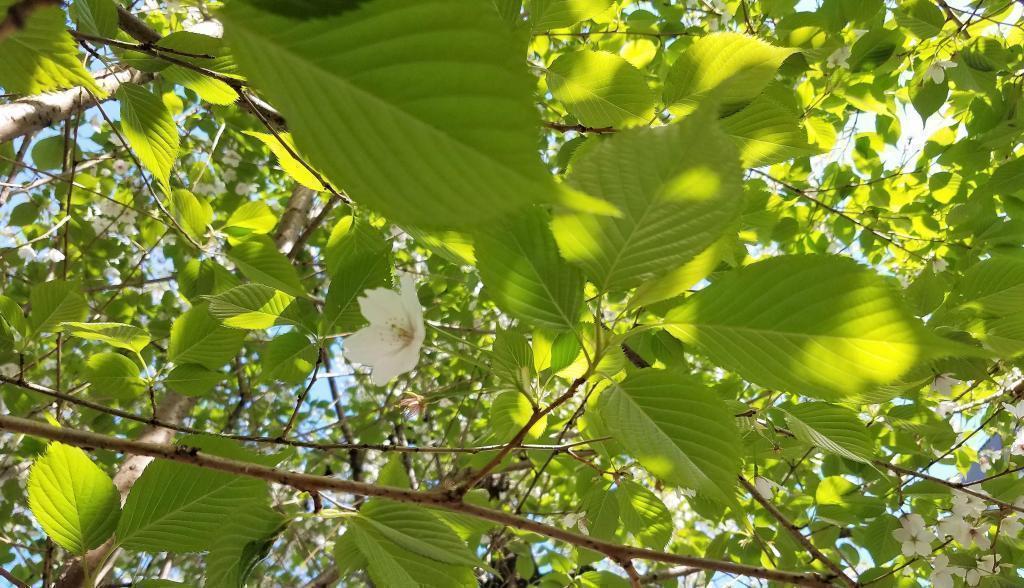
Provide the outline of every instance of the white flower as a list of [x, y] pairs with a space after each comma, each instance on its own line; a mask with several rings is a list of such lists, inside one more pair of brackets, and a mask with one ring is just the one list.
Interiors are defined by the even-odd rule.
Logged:
[[240, 182], [236, 185], [234, 190], [236, 194], [241, 195], [246, 195], [253, 191], [256, 187], [255, 185], [243, 182]]
[[1010, 414], [1014, 416], [1015, 418], [1020, 419], [1024, 418], [1024, 400], [1020, 400], [1016, 405], [1014, 405], [1007, 403], [1002, 403], [1003, 408]]
[[754, 481], [754, 485], [756, 490], [760, 496], [768, 500], [772, 499], [779, 485], [772, 481], [760, 476], [757, 476]]
[[54, 263], [56, 263], [64, 260], [65, 258], [64, 254], [58, 249], [50, 248], [42, 255], [46, 257], [45, 258]]
[[827, 57], [827, 64], [832, 67], [840, 67], [848, 69], [849, 65], [848, 60], [852, 52], [852, 48], [847, 45], [836, 50]]
[[936, 258], [931, 261], [931, 268], [934, 273], [941, 273], [945, 271], [948, 267], [948, 262], [943, 259]]
[[8, 378], [13, 378], [17, 376], [19, 372], [19, 366], [13, 363], [7, 363], [0, 366], [0, 376]]
[[936, 375], [931, 385], [931, 389], [935, 392], [948, 397], [952, 392], [952, 388], [961, 381], [953, 378], [951, 374], [947, 373]]
[[116, 283], [120, 281], [120, 273], [115, 267], [109, 266], [104, 269], [103, 274], [104, 278], [109, 282]]
[[998, 574], [999, 570], [1001, 556], [989, 554], [981, 557], [978, 561], [977, 567], [966, 572], [965, 579], [966, 583], [970, 586], [974, 586], [978, 585], [983, 577]]
[[22, 259], [26, 263], [28, 263], [35, 260], [36, 256], [34, 249], [29, 245], [22, 245], [17, 251], [18, 257]]
[[909, 557], [916, 555], [926, 556], [931, 554], [931, 542], [935, 539], [935, 535], [925, 527], [924, 519], [919, 514], [911, 514], [899, 519], [903, 528], [892, 531], [892, 535], [900, 542], [903, 555]]
[[952, 512], [959, 517], [978, 517], [987, 507], [986, 503], [979, 497], [959, 491], [955, 491], [952, 500]]
[[948, 557], [944, 554], [939, 554], [932, 561], [933, 571], [931, 575], [932, 584], [934, 588], [953, 588], [953, 575], [963, 576], [965, 572], [961, 567], [950, 567]]
[[240, 156], [235, 150], [227, 149], [221, 158], [221, 163], [226, 166], [231, 167], [237, 167], [241, 160]]
[[942, 418], [944, 418], [957, 409], [957, 403], [950, 401], [940, 401], [936, 409], [937, 414]]
[[1000, 521], [999, 531], [1000, 535], [1007, 536], [1015, 538], [1024, 527], [1024, 523], [1020, 522], [1020, 513], [1016, 512], [1013, 512]]
[[422, 310], [417, 297], [413, 279], [405, 274], [401, 279], [401, 293], [383, 288], [370, 289], [358, 300], [362, 314], [371, 324], [344, 340], [345, 355], [349, 360], [371, 366], [372, 371], [372, 382], [379, 386], [386, 385], [392, 378], [416, 368], [425, 334]]
[[942, 533], [952, 537], [965, 548], [969, 548], [972, 543], [977, 545], [982, 550], [988, 549], [991, 545], [991, 541], [983, 528], [979, 527], [975, 527], [959, 516], [955, 515], [946, 518], [939, 522], [939, 528]]
[[1010, 447], [1010, 450], [1013, 455], [1024, 455], [1024, 429], [1018, 430], [1018, 432]]
[[125, 174], [129, 170], [129, 165], [126, 161], [118, 159], [113, 162], [112, 167], [114, 173], [121, 175]]
[[235, 169], [228, 168], [224, 170], [221, 174], [222, 179], [226, 181], [234, 181], [237, 177], [237, 173]]
[[941, 84], [945, 79], [945, 70], [948, 69], [957, 67], [958, 63], [944, 60], [938, 60], [929, 65], [925, 73], [935, 84]]

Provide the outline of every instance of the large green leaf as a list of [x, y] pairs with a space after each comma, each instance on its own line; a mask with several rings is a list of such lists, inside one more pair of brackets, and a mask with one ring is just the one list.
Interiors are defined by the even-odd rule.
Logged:
[[318, 357], [318, 347], [310, 342], [306, 336], [296, 331], [292, 331], [277, 336], [268, 343], [261, 354], [263, 370], [260, 377], [266, 382], [279, 381], [289, 384], [297, 384], [303, 381], [313, 369]]
[[89, 395], [95, 397], [102, 397], [109, 396], [122, 400], [129, 401], [145, 391], [146, 385], [140, 376], [140, 367], [136, 362], [118, 353], [107, 352], [90, 355], [86, 362], [83, 377], [90, 385]]
[[206, 304], [199, 304], [178, 317], [172, 324], [168, 349], [168, 359], [178, 364], [195, 363], [211, 369], [217, 369], [232, 359], [241, 347], [246, 334], [244, 330], [223, 326], [217, 319], [210, 315]]
[[615, 495], [618, 500], [620, 517], [625, 530], [633, 534], [641, 546], [654, 549], [663, 549], [671, 537], [674, 529], [672, 514], [662, 500], [653, 492], [642, 485], [626, 479], [619, 481]]
[[246, 580], [256, 563], [266, 555], [276, 537], [284, 527], [285, 517], [265, 505], [241, 510], [219, 531], [206, 558], [206, 585], [224, 588], [243, 588]]
[[603, 425], [619, 443], [651, 473], [669, 483], [696, 490], [707, 497], [726, 503], [732, 502], [740, 465], [740, 439], [730, 409], [713, 391], [691, 376], [680, 372], [650, 369], [628, 377], [620, 383], [614, 383], [601, 393], [596, 404]]
[[573, 186], [588, 193], [608, 200], [622, 211], [622, 217], [600, 216], [565, 211], [555, 216], [553, 227], [562, 255], [569, 261], [579, 265], [601, 291], [618, 291], [634, 287], [684, 264], [718, 239], [739, 214], [743, 203], [738, 159], [734, 145], [717, 127], [712, 110], [702, 109], [679, 122], [665, 127], [637, 129], [619, 133], [578, 154], [568, 179]]
[[738, 144], [743, 167], [759, 167], [782, 162], [794, 158], [816, 155], [820, 150], [808, 142], [806, 131], [800, 125], [798, 115], [766, 96], [760, 96], [743, 109], [721, 121], [723, 129]]
[[952, 293], [950, 299], [955, 305], [976, 310], [989, 315], [1006, 316], [1024, 312], [1024, 258], [1005, 256], [989, 258], [980, 262], [968, 269]]
[[[0, 85], [8, 91], [21, 94], [38, 94], [78, 86], [83, 86], [102, 98], [105, 94], [82, 64], [76, 42], [66, 30], [66, 13], [58, 6], [41, 6], [30, 14], [23, 27], [0, 40]], [[8, 9], [19, 0], [0, 0], [0, 13], [6, 17]]]
[[[490, 3], [473, 0], [375, 0], [330, 17], [295, 21], [241, 2], [230, 3], [222, 12], [226, 36], [241, 69], [285, 116], [297, 146], [332, 183], [343, 186], [356, 201], [370, 205], [396, 221], [425, 226], [471, 226], [536, 202], [552, 200], [557, 189], [536, 154], [537, 116], [523, 54], [523, 45], [500, 19]], [[340, 137], [359, 137], [359, 141], [342, 141]]]
[[870, 464], [874, 454], [873, 446], [864, 423], [857, 418], [856, 413], [847, 408], [823, 402], [807, 402], [798, 404], [783, 411], [790, 430], [800, 439], [829, 452], [845, 458]]
[[109, 38], [116, 36], [118, 29], [118, 15], [116, 4], [111, 0], [74, 0], [69, 9], [70, 15], [78, 31], [91, 35]]
[[357, 561], [368, 569], [371, 578], [377, 585], [415, 588], [421, 586], [441, 587], [474, 585], [473, 565], [480, 565], [451, 528], [429, 511], [417, 506], [377, 501], [370, 501], [350, 524], [347, 533], [338, 542], [335, 552], [356, 550], [365, 562]]
[[266, 329], [275, 325], [288, 324], [303, 324], [308, 317], [303, 317], [299, 311], [300, 299], [263, 284], [251, 283], [238, 286], [216, 295], [205, 297], [209, 304], [209, 313], [227, 326], [242, 329]]
[[[238, 512], [264, 507], [268, 499], [268, 488], [265, 482], [252, 478], [202, 468], [182, 463], [157, 460], [148, 466], [133, 486], [126, 500], [116, 534], [120, 546], [132, 550], [175, 553], [203, 551], [210, 549], [226, 526], [237, 518]], [[237, 458], [236, 455], [202, 445], [202, 439], [195, 438], [181, 442], [226, 457]]]
[[647, 84], [643, 73], [620, 56], [604, 51], [581, 50], [560, 55], [549, 67], [547, 73], [547, 84], [554, 97], [563, 103], [568, 111], [584, 125], [598, 128], [650, 123], [654, 115], [654, 95]]
[[809, 255], [771, 258], [725, 275], [666, 315], [667, 330], [678, 338], [701, 349], [716, 363], [761, 386], [827, 400], [836, 400], [850, 397], [896, 381], [926, 356], [924, 327], [903, 307], [891, 283], [846, 257]]
[[325, 301], [321, 321], [321, 333], [326, 335], [352, 331], [365, 324], [366, 320], [361, 314], [357, 301], [366, 290], [390, 285], [392, 264], [390, 246], [382, 233], [363, 220], [347, 217], [336, 225], [330, 236], [324, 255], [331, 281]]
[[210, 392], [218, 383], [225, 379], [225, 374], [207, 369], [198, 365], [190, 364], [183, 364], [175, 367], [166, 377], [163, 381], [165, 386], [177, 393], [189, 396], [203, 396]]
[[273, 241], [267, 235], [254, 235], [247, 238], [229, 251], [228, 256], [245, 276], [254, 281], [276, 289], [296, 297], [304, 297], [306, 293], [295, 268], [290, 262], [277, 248]]
[[88, 306], [84, 298], [81, 294], [81, 284], [77, 282], [60, 280], [54, 280], [34, 285], [31, 289], [29, 298], [31, 306], [28, 318], [32, 333], [47, 333], [59, 331], [62, 323], [81, 321], [85, 319], [88, 313]]
[[510, 219], [493, 229], [475, 235], [477, 264], [482, 279], [490, 295], [500, 307], [514, 316], [538, 326], [560, 330], [572, 329], [578, 322], [583, 300], [583, 279], [579, 272], [561, 258], [548, 224], [548, 214], [539, 208]]
[[106, 541], [114, 530], [120, 514], [120, 497], [112, 481], [81, 449], [54, 442], [49, 444], [44, 456], [36, 460], [31, 469], [27, 485], [29, 507], [42, 528], [53, 541], [73, 554], [82, 555]]
[[774, 77], [781, 65], [796, 49], [776, 47], [757, 38], [730, 32], [709, 34], [699, 39], [678, 58], [666, 76], [664, 90], [664, 102], [674, 112], [684, 113], [693, 109], [700, 101], [709, 100], [718, 103], [725, 113], [730, 113], [754, 100]]
[[613, 0], [527, 0], [527, 8], [530, 24], [534, 31], [542, 31], [567, 27], [588, 19], [594, 18], [607, 10], [613, 4]]
[[171, 113], [160, 98], [140, 85], [130, 83], [120, 84], [115, 96], [120, 102], [121, 124], [124, 136], [140, 161], [170, 193], [169, 180], [171, 170], [178, 153], [180, 139], [176, 125]]
[[138, 353], [150, 343], [150, 336], [148, 332], [138, 327], [121, 323], [97, 323], [63, 322], [64, 332], [69, 335], [85, 339], [102, 341], [116, 347], [132, 351]]

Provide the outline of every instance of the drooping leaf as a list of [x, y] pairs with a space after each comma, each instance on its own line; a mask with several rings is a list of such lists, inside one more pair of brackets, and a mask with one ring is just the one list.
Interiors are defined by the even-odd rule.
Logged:
[[149, 333], [143, 329], [131, 325], [120, 323], [98, 323], [64, 322], [63, 329], [66, 334], [84, 339], [102, 341], [118, 348], [124, 349], [138, 353], [148, 345], [151, 339]]
[[696, 345], [715, 362], [762, 386], [826, 400], [840, 400], [896, 381], [929, 354], [922, 326], [903, 307], [891, 283], [847, 258], [832, 256], [784, 256], [761, 261], [723, 276], [666, 315], [667, 331], [687, 343]]
[[536, 209], [506, 221], [499, 227], [477, 234], [475, 240], [477, 262], [481, 277], [492, 298], [505, 310], [517, 317], [536, 325], [561, 331], [571, 329], [578, 323], [583, 295], [583, 281], [579, 271], [562, 260], [548, 224], [548, 215], [544, 210]]
[[[555, 186], [537, 158], [534, 143], [538, 122], [520, 45], [489, 3], [461, 0], [408, 1], [404, 0], [375, 0], [334, 16], [311, 20], [293, 20], [237, 1], [222, 11], [226, 36], [241, 70], [263, 90], [288, 121], [295, 143], [334, 184], [342, 185], [355, 200], [375, 208], [397, 222], [431, 227], [472, 226], [537, 202], [553, 200]], [[364, 51], [365, 39], [389, 39], [371, 52]], [[322, 102], [311, 102], [308, 87], [318, 87]], [[400, 174], [387, 166], [396, 160], [403, 164]], [[358, 143], [337, 140], [346, 136], [360, 136]]]
[[226, 82], [213, 78], [195, 70], [179, 65], [170, 65], [160, 71], [161, 77], [173, 83], [181, 85], [193, 91], [205, 101], [217, 105], [230, 105], [239, 99], [239, 94]]
[[740, 442], [734, 419], [725, 403], [703, 384], [684, 373], [658, 370], [646, 370], [610, 386], [600, 394], [596, 405], [602, 422], [614, 438], [651, 473], [669, 483], [696, 490], [709, 498], [726, 503], [732, 502], [740, 465]]
[[178, 152], [180, 139], [176, 125], [171, 113], [161, 99], [140, 85], [129, 83], [120, 85], [115, 95], [120, 103], [122, 133], [141, 162], [164, 187], [170, 193], [169, 183], [170, 173]]
[[561, 55], [548, 67], [547, 78], [548, 86], [554, 97], [563, 103], [568, 111], [584, 125], [597, 128], [647, 124], [654, 116], [654, 96], [641, 72], [623, 58], [608, 52], [583, 50]]
[[[30, 13], [29, 17], [22, 27], [0, 41], [0, 54], [4, 55], [0, 63], [0, 86], [11, 92], [29, 95], [81, 86], [87, 88], [99, 97], [105, 97], [105, 92], [100, 88], [81, 62], [76, 42], [66, 30], [66, 13], [58, 6], [43, 6]], [[0, 14], [7, 15], [8, 10], [18, 0], [0, 0]]]
[[195, 240], [202, 240], [213, 217], [213, 207], [207, 202], [197, 197], [186, 189], [175, 189], [171, 192], [169, 200], [170, 204], [169, 209], [183, 229]]
[[570, 183], [581, 190], [609, 201], [623, 211], [620, 218], [571, 212], [557, 214], [552, 225], [561, 253], [569, 261], [579, 265], [601, 291], [619, 291], [636, 286], [682, 265], [717, 240], [738, 215], [742, 205], [739, 166], [735, 148], [729, 139], [717, 129], [711, 110], [701, 110], [674, 124], [663, 127], [625, 131], [589, 149], [578, 157], [568, 178]]
[[114, 530], [120, 514], [119, 494], [111, 479], [79, 448], [53, 442], [48, 445], [44, 456], [36, 460], [30, 471], [27, 487], [30, 509], [42, 528], [53, 541], [73, 554], [82, 555], [106, 541]]
[[308, 168], [303, 165], [301, 161], [291, 154], [288, 148], [294, 151], [296, 150], [290, 133], [285, 132], [276, 134], [252, 131], [245, 131], [246, 134], [263, 142], [271, 151], [284, 171], [293, 179], [309, 189], [317, 191], [323, 191], [327, 189]]

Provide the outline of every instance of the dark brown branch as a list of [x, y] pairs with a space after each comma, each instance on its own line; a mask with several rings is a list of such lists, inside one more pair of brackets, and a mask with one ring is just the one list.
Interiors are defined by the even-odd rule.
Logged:
[[267, 481], [306, 492], [330, 491], [423, 505], [462, 514], [527, 531], [597, 552], [616, 562], [639, 559], [765, 579], [801, 586], [826, 587], [834, 585], [819, 574], [782, 571], [724, 561], [689, 556], [618, 544], [579, 534], [513, 514], [451, 499], [449, 493], [416, 491], [296, 472], [212, 456], [192, 448], [159, 443], [135, 441], [68, 428], [60, 428], [27, 419], [0, 415], [0, 429], [57, 441], [84, 448], [96, 448], [167, 460]]

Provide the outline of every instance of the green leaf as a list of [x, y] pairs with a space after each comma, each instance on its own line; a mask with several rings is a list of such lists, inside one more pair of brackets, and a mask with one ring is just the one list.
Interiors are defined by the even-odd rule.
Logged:
[[246, 334], [245, 331], [224, 326], [210, 314], [206, 304], [199, 304], [178, 317], [172, 324], [168, 349], [168, 359], [177, 364], [195, 363], [212, 370], [217, 369], [232, 359], [240, 349]]
[[130, 401], [145, 391], [146, 385], [140, 376], [140, 367], [136, 362], [120, 354], [111, 352], [90, 355], [86, 361], [86, 365], [83, 373], [83, 379], [90, 384], [90, 396], [109, 396], [126, 401]]
[[761, 386], [827, 400], [844, 399], [896, 381], [926, 356], [924, 329], [902, 305], [891, 283], [846, 257], [806, 255], [777, 257], [761, 261], [723, 276], [666, 315], [667, 330], [683, 342], [696, 345], [716, 363]]
[[431, 512], [415, 505], [370, 501], [352, 521], [344, 538], [351, 534], [354, 544], [365, 560], [371, 578], [377, 585], [403, 587], [434, 586], [438, 587], [467, 586], [475, 583], [472, 566], [481, 565], [451, 529]]
[[645, 282], [639, 286], [628, 304], [632, 308], [637, 308], [684, 294], [691, 288], [708, 276], [734, 251], [737, 244], [737, 235], [727, 229], [726, 234], [692, 259], [662, 276]]
[[304, 334], [292, 331], [275, 337], [267, 344], [261, 355], [263, 370], [261, 374], [261, 380], [268, 382], [279, 381], [292, 385], [300, 383], [306, 379], [312, 371], [316, 363], [318, 355], [318, 347], [310, 342]]
[[568, 27], [585, 20], [593, 18], [606, 11], [613, 4], [612, 0], [527, 0], [527, 11], [532, 29], [536, 31], [543, 31]]
[[91, 35], [110, 38], [116, 37], [118, 29], [118, 15], [115, 3], [111, 0], [74, 0], [69, 10], [70, 15], [76, 26], [77, 31]]
[[6, 296], [0, 295], [0, 336], [5, 336], [16, 342], [29, 334], [29, 324], [24, 315], [23, 310], [20, 305], [10, 298]]
[[783, 411], [790, 429], [798, 439], [844, 458], [866, 463], [870, 463], [874, 454], [874, 448], [864, 423], [857, 418], [856, 413], [847, 408], [823, 402], [808, 402], [798, 404]]
[[946, 21], [941, 9], [932, 0], [912, 0], [903, 4], [894, 14], [897, 24], [907, 30], [919, 39], [928, 39], [934, 37], [940, 33]]
[[227, 326], [242, 329], [266, 329], [275, 325], [288, 324], [298, 324], [303, 318], [296, 315], [292, 307], [298, 308], [295, 297], [263, 284], [250, 283], [238, 286], [216, 295], [204, 297], [209, 303], [209, 313]]
[[771, 165], [791, 159], [819, 154], [820, 150], [808, 142], [806, 131], [800, 126], [798, 113], [793, 112], [766, 96], [760, 96], [743, 109], [721, 121], [723, 130], [736, 142], [740, 152], [743, 167], [749, 168]]
[[516, 317], [535, 325], [561, 331], [573, 329], [578, 322], [583, 300], [583, 279], [579, 272], [562, 259], [548, 225], [548, 214], [540, 209], [535, 209], [507, 221], [487, 231], [475, 234], [477, 265], [487, 291], [500, 307]]
[[293, 150], [297, 152], [290, 133], [285, 132], [276, 134], [252, 131], [244, 131], [244, 133], [261, 141], [268, 147], [277, 159], [283, 170], [293, 179], [309, 189], [317, 191], [326, 191], [325, 187], [310, 170], [305, 167], [299, 159], [295, 158], [282, 142]]
[[654, 115], [654, 94], [647, 85], [644, 74], [624, 59], [615, 54], [603, 51], [583, 50], [560, 55], [549, 67], [547, 73], [547, 84], [554, 97], [563, 103], [568, 111], [584, 125], [591, 127], [616, 127], [649, 123]]
[[29, 300], [31, 305], [28, 320], [33, 333], [50, 333], [59, 331], [62, 323], [81, 321], [85, 319], [89, 311], [88, 305], [81, 293], [81, 284], [77, 282], [58, 280], [54, 280], [37, 284], [31, 288]]
[[664, 90], [664, 101], [673, 113], [685, 113], [695, 108], [698, 102], [709, 100], [719, 104], [724, 113], [734, 112], [754, 100], [774, 77], [781, 64], [798, 50], [776, 47], [756, 38], [736, 33], [722, 32], [708, 35], [699, 39], [676, 60], [666, 76]]
[[185, 364], [174, 367], [164, 380], [164, 384], [173, 391], [183, 395], [199, 397], [205, 396], [219, 383], [225, 379], [225, 375], [220, 372], [212, 371], [198, 365]]
[[42, 528], [53, 541], [73, 554], [82, 555], [106, 541], [114, 530], [120, 514], [120, 497], [111, 479], [79, 448], [53, 442], [48, 445], [45, 455], [35, 461], [31, 468], [27, 485], [29, 507]]
[[268, 497], [267, 483], [256, 479], [202, 468], [182, 463], [157, 460], [147, 467], [129, 492], [116, 533], [120, 546], [128, 550], [177, 553], [209, 550], [226, 526], [237, 518], [239, 512], [264, 507]]
[[180, 189], [174, 189], [169, 196], [170, 211], [181, 226], [194, 240], [202, 240], [207, 232], [207, 228], [213, 218], [213, 209], [210, 203], [200, 199], [188, 190]]
[[230, 105], [239, 99], [238, 93], [229, 85], [225, 82], [211, 77], [195, 70], [178, 65], [170, 65], [160, 71], [160, 76], [172, 83], [183, 86], [193, 91], [204, 101], [217, 105]]
[[880, 565], [884, 564], [900, 554], [901, 550], [900, 542], [893, 537], [892, 531], [901, 528], [899, 520], [895, 517], [888, 515], [884, 515], [877, 518], [865, 527], [856, 528], [852, 532], [852, 537], [857, 543], [867, 549], [876, 564]]
[[122, 131], [132, 149], [141, 162], [164, 187], [165, 191], [170, 192], [169, 179], [171, 170], [178, 153], [180, 139], [176, 125], [171, 113], [160, 98], [139, 85], [130, 83], [125, 83], [120, 85], [115, 95], [120, 105]]
[[[285, 116], [297, 146], [332, 183], [343, 186], [355, 201], [371, 206], [397, 222], [426, 226], [473, 226], [534, 203], [554, 199], [556, 186], [536, 155], [537, 112], [533, 105], [532, 84], [522, 57], [523, 45], [500, 19], [491, 3], [472, 0], [374, 0], [337, 15], [311, 20], [291, 20], [238, 1], [222, 10], [226, 36], [240, 68]], [[366, 52], [367, 39], [389, 40]], [[339, 141], [339, 137], [357, 137], [359, 141]]]
[[64, 322], [63, 327], [65, 334], [89, 340], [96, 340], [105, 342], [115, 347], [139, 353], [149, 344], [151, 337], [146, 330], [131, 325], [120, 323], [98, 323]]
[[950, 299], [955, 306], [977, 310], [989, 315], [1007, 316], [1024, 311], [1024, 259], [1006, 256], [999, 256], [982, 261], [969, 268], [951, 294]]
[[283, 530], [286, 518], [269, 507], [261, 506], [237, 511], [236, 515], [217, 535], [206, 558], [206, 585], [227, 588], [243, 588], [254, 566], [265, 557], [278, 534]]
[[650, 369], [630, 376], [621, 382], [610, 385], [598, 398], [596, 406], [604, 426], [619, 443], [650, 472], [664, 481], [695, 490], [719, 502], [732, 503], [740, 464], [740, 442], [733, 416], [725, 403], [699, 381], [684, 373]]
[[[499, 442], [506, 441], [510, 439], [528, 423], [533, 414], [534, 410], [526, 396], [521, 391], [506, 391], [496, 396], [490, 407], [488, 423], [492, 433]], [[548, 418], [544, 417], [529, 429], [529, 438], [536, 440], [543, 434], [547, 427]]]
[[620, 516], [625, 530], [632, 533], [641, 546], [653, 549], [663, 549], [673, 534], [674, 525], [671, 513], [661, 499], [650, 490], [635, 482], [628, 480], [620, 480], [615, 495], [618, 499]]
[[306, 293], [295, 268], [290, 262], [277, 248], [273, 241], [267, 235], [252, 235], [231, 249], [227, 255], [244, 275], [251, 280], [271, 287], [296, 297], [304, 297]]
[[637, 129], [618, 133], [579, 154], [568, 177], [569, 184], [587, 193], [608, 200], [622, 211], [622, 217], [599, 216], [570, 212], [557, 214], [552, 225], [562, 255], [571, 262], [579, 265], [601, 291], [622, 291], [659, 276], [686, 263], [722, 236], [723, 232], [738, 216], [743, 204], [738, 160], [733, 142], [718, 130], [711, 110], [703, 109], [677, 123], [663, 127]]
[[226, 231], [234, 233], [242, 231], [246, 234], [250, 233], [265, 234], [270, 233], [277, 224], [277, 217], [267, 204], [259, 201], [251, 201], [242, 204], [232, 212], [222, 228]]
[[[59, 6], [42, 6], [30, 13], [24, 26], [0, 40], [0, 86], [13, 93], [31, 95], [79, 86], [87, 88], [99, 97], [105, 97], [106, 93], [98, 86], [90, 73], [85, 69], [79, 56], [77, 44], [66, 28], [66, 15]], [[0, 0], [0, 14], [6, 15], [8, 9], [18, 0]]]
[[336, 225], [330, 236], [324, 256], [331, 279], [321, 318], [321, 334], [327, 335], [353, 331], [366, 323], [359, 309], [357, 300], [366, 290], [390, 285], [392, 264], [390, 247], [383, 234], [364, 221], [347, 217]]

